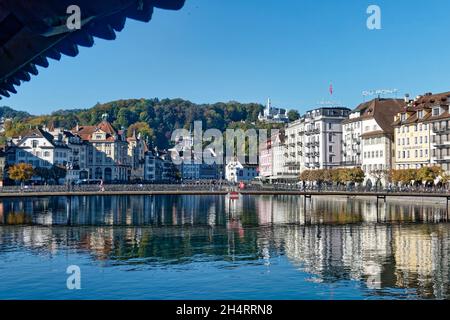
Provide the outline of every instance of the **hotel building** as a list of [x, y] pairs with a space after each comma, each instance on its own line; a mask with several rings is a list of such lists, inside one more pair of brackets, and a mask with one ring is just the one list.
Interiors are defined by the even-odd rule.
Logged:
[[349, 116], [350, 109], [342, 107], [324, 107], [308, 111], [304, 116], [304, 138], [303, 142], [304, 162], [305, 169], [331, 169], [340, 166], [342, 159], [342, 122]]

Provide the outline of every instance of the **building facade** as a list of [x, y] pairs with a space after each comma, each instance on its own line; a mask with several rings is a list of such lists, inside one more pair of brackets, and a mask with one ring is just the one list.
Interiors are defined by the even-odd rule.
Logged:
[[396, 115], [394, 119], [395, 135], [394, 139], [395, 143], [395, 150], [394, 155], [395, 169], [417, 169], [422, 167], [431, 165], [431, 143], [432, 138], [431, 125], [425, 121], [431, 117], [431, 107], [425, 102], [425, 98], [420, 96], [415, 99], [408, 102], [404, 109]]
[[342, 161], [342, 122], [349, 116], [350, 109], [343, 107], [323, 107], [308, 111], [304, 116], [304, 138], [303, 142], [304, 164], [305, 169], [330, 169], [339, 167]]
[[117, 181], [128, 181], [130, 176], [131, 164], [128, 154], [128, 145], [125, 131], [116, 131], [108, 121], [108, 115], [104, 114], [100, 123], [95, 126], [77, 126], [71, 132], [78, 136], [87, 143], [87, 164], [90, 179], [101, 179], [106, 182]]
[[393, 99], [377, 98], [362, 104], [356, 109], [360, 111], [359, 123], [361, 135], [360, 136], [360, 144], [356, 140], [356, 145], [352, 146], [352, 157], [360, 156], [361, 162], [361, 167], [365, 174], [365, 182], [371, 184], [375, 185], [379, 184], [386, 185], [388, 181], [389, 172], [394, 166], [394, 161], [393, 157], [394, 151], [394, 129], [392, 121], [397, 113], [404, 109], [406, 104], [404, 100], [400, 99]]

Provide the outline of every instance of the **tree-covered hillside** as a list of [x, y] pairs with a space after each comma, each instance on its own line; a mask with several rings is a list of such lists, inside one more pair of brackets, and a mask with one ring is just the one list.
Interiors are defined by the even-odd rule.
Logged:
[[[102, 104], [98, 103], [90, 109], [66, 110], [55, 111], [51, 115], [33, 116], [21, 121], [15, 121], [6, 128], [6, 136], [15, 136], [20, 134], [32, 127], [52, 124], [56, 127], [73, 128], [77, 123], [81, 125], [94, 125], [101, 121], [103, 114], [107, 113], [110, 121], [116, 129], [127, 128], [134, 128], [150, 138], [159, 146], [164, 148], [170, 145], [170, 138], [174, 129], [183, 128], [189, 129], [195, 121], [202, 121], [204, 130], [211, 128], [216, 128], [223, 131], [229, 128], [241, 128], [245, 129], [255, 127], [259, 112], [263, 109], [262, 105], [253, 103], [245, 104], [234, 102], [207, 104], [197, 104], [181, 99], [140, 99], [120, 100]], [[259, 123], [258, 127], [271, 127]], [[127, 130], [130, 135], [132, 130]]]
[[26, 112], [22, 111], [17, 111], [9, 107], [6, 106], [0, 107], [0, 118], [9, 118], [18, 120], [22, 120], [30, 116], [31, 115]]

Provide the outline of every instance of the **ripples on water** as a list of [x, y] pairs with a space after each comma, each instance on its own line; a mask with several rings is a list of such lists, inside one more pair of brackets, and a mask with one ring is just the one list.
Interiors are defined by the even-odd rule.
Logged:
[[[297, 196], [243, 196], [234, 202], [223, 196], [92, 196], [94, 197], [0, 199], [0, 298], [91, 299], [96, 298], [213, 299], [220, 298], [243, 299], [336, 299], [431, 298], [446, 299], [450, 298], [449, 281], [450, 226], [447, 222], [445, 202], [414, 199], [376, 203], [373, 199], [315, 197], [310, 201]], [[70, 291], [65, 288], [66, 279], [65, 268], [72, 264], [80, 265], [82, 272], [82, 291]]]

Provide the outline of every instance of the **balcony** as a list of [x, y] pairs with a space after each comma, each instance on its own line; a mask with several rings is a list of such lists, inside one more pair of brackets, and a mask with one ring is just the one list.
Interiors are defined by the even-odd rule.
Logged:
[[318, 134], [320, 133], [320, 129], [316, 128], [312, 129], [310, 129], [305, 131], [305, 134], [308, 135]]
[[441, 126], [443, 127], [437, 126], [433, 126], [432, 129], [433, 133], [440, 134], [446, 133], [450, 132], [450, 127], [446, 126]]
[[433, 136], [432, 140], [432, 144], [437, 148], [442, 148], [448, 146], [450, 146], [450, 144], [448, 140], [441, 137]]

